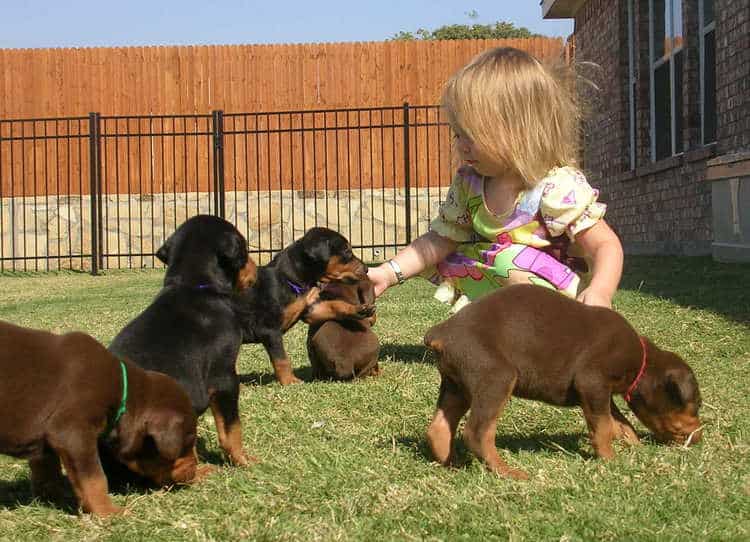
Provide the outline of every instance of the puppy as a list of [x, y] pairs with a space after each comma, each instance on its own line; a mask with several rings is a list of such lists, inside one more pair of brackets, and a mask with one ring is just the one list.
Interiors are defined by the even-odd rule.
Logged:
[[119, 360], [89, 335], [77, 332], [59, 335], [0, 322], [0, 452], [16, 457], [28, 459], [34, 493], [44, 497], [59, 498], [62, 493], [62, 463], [81, 507], [86, 512], [102, 516], [122, 512], [108, 497], [108, 482], [101, 465], [98, 449], [99, 443], [115, 458], [134, 472], [160, 485], [176, 482], [188, 482], [196, 478], [197, 464], [194, 448], [196, 436], [196, 420], [188, 396], [173, 379], [161, 374], [144, 370], [126, 360]]
[[522, 479], [528, 477], [524, 472], [512, 469], [499, 457], [495, 445], [496, 421], [511, 395], [561, 406], [581, 405], [596, 455], [607, 460], [615, 455], [611, 443], [616, 437], [637, 444], [638, 438], [633, 428], [612, 401], [612, 394], [624, 394], [629, 407], [660, 441], [697, 442], [701, 436], [699, 413], [701, 398], [697, 381], [689, 366], [676, 354], [662, 350], [636, 332], [620, 314], [608, 309], [588, 306], [541, 287], [530, 285], [512, 285], [489, 294], [470, 304], [448, 320], [431, 328], [425, 336], [425, 344], [437, 353], [441, 383], [436, 412], [427, 432], [428, 443], [437, 461], [446, 465], [452, 461], [452, 442], [459, 420], [472, 409], [462, 435], [467, 447], [484, 461], [489, 469], [502, 475]]
[[239, 303], [242, 308], [240, 317], [245, 343], [262, 343], [269, 356], [277, 379], [283, 385], [301, 382], [293, 375], [291, 363], [283, 345], [283, 334], [301, 319], [309, 324], [320, 323], [326, 320], [347, 318], [352, 319], [368, 318], [374, 314], [374, 305], [361, 303], [352, 304], [342, 300], [320, 300], [320, 288], [316, 285], [337, 282], [353, 284], [367, 277], [367, 269], [363, 262], [354, 256], [349, 242], [341, 234], [326, 228], [316, 227], [307, 231], [305, 235], [277, 254], [268, 265], [259, 267], [257, 271], [257, 281], [249, 288], [238, 295]]
[[[313, 378], [324, 379], [346, 380], [367, 376], [377, 376], [380, 372], [378, 364], [379, 347], [378, 336], [371, 330], [376, 318], [373, 314], [373, 317], [355, 320], [333, 320], [311, 325], [308, 330], [307, 343], [308, 355], [312, 366]], [[373, 305], [375, 300], [374, 287], [369, 278], [352, 285], [338, 283], [325, 285], [320, 294], [320, 300], [331, 300], [338, 299], [353, 304]]]
[[187, 392], [196, 414], [200, 415], [210, 407], [214, 417], [220, 444], [232, 462], [238, 465], [246, 465], [250, 460], [243, 450], [238, 406], [239, 382], [234, 365], [244, 336], [235, 311], [234, 294], [250, 285], [255, 280], [256, 266], [248, 257], [247, 242], [234, 226], [219, 217], [200, 215], [189, 219], [170, 236], [155, 255], [167, 265], [163, 288], [151, 304], [116, 336], [109, 348], [116, 355], [129, 358], [142, 367], [169, 375], [177, 380]]

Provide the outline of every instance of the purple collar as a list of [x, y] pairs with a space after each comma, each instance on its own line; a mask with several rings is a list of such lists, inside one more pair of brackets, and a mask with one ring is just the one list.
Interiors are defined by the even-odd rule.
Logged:
[[289, 286], [296, 295], [300, 295], [306, 292], [310, 289], [310, 285], [300, 285], [288, 279], [286, 281]]

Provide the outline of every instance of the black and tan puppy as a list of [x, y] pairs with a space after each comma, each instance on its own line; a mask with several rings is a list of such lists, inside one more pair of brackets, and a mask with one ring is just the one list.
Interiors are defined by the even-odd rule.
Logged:
[[241, 428], [238, 409], [239, 381], [235, 367], [237, 356], [243, 340], [243, 332], [237, 320], [234, 296], [238, 290], [248, 287], [255, 279], [256, 265], [249, 259], [246, 241], [233, 225], [219, 217], [202, 215], [188, 219], [170, 236], [155, 255], [167, 265], [163, 288], [151, 304], [116, 336], [109, 348], [115, 355], [127, 357], [142, 367], [172, 376], [185, 388], [198, 416], [210, 407], [215, 420], [220, 444], [234, 464], [245, 465], [250, 460], [242, 448]]
[[61, 461], [83, 511], [102, 516], [122, 512], [109, 498], [107, 480], [101, 464], [98, 448], [99, 443], [115, 458], [134, 472], [160, 485], [191, 481], [196, 477], [197, 463], [194, 448], [196, 436], [196, 418], [187, 395], [173, 379], [158, 373], [144, 370], [129, 362], [119, 360], [89, 335], [77, 332], [59, 335], [0, 322], [0, 453], [28, 459], [34, 494], [57, 499], [62, 495]]
[[633, 428], [612, 401], [613, 394], [623, 394], [631, 410], [655, 435], [658, 441], [696, 442], [702, 437], [698, 412], [701, 402], [698, 384], [690, 367], [676, 354], [662, 350], [638, 334], [621, 315], [609, 309], [588, 306], [541, 287], [529, 285], [507, 286], [470, 304], [448, 320], [429, 329], [424, 343], [438, 354], [438, 368], [442, 378], [436, 412], [427, 433], [427, 439], [435, 458], [444, 465], [452, 461], [452, 442], [458, 423], [468, 409], [472, 409], [462, 435], [467, 447], [485, 462], [489, 469], [505, 476], [527, 478], [524, 472], [512, 469], [499, 457], [495, 444], [496, 420], [511, 395], [561, 406], [582, 406], [593, 446], [598, 457], [610, 458], [614, 456], [612, 441], [618, 437], [637, 444], [638, 438]]
[[301, 319], [309, 324], [332, 319], [360, 319], [374, 315], [374, 304], [351, 304], [342, 300], [320, 300], [318, 284], [337, 283], [354, 283], [366, 278], [367, 269], [363, 262], [354, 256], [349, 242], [341, 234], [326, 228], [316, 227], [307, 231], [304, 236], [276, 255], [268, 265], [259, 267], [257, 271], [257, 281], [238, 296], [242, 307], [241, 320], [246, 343], [262, 343], [269, 356], [277, 379], [283, 386], [301, 381], [293, 375], [291, 363], [283, 346], [283, 334]]
[[[322, 379], [347, 380], [368, 376], [375, 376], [379, 374], [378, 358], [379, 352], [378, 336], [371, 330], [376, 318], [373, 314], [370, 318], [358, 319], [331, 320], [310, 325], [307, 338], [307, 349], [312, 368], [313, 378]], [[364, 279], [355, 284], [329, 283], [321, 291], [320, 300], [341, 300], [354, 305], [374, 305], [375, 299], [373, 283], [368, 279]]]

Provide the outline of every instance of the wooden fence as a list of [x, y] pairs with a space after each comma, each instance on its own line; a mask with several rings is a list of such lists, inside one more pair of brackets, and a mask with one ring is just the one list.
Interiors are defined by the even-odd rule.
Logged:
[[526, 50], [540, 58], [559, 58], [563, 52], [563, 39], [541, 37], [528, 39], [429, 41], [402, 41], [276, 45], [175, 46], [111, 48], [48, 49], [0, 49], [0, 119], [74, 116], [96, 111], [105, 115], [202, 114], [215, 110], [234, 112], [272, 111], [394, 105], [407, 102], [417, 105], [437, 104], [442, 83], [449, 75], [481, 51], [494, 46], [512, 46]]
[[544, 59], [565, 58], [562, 39], [535, 38], [512, 40], [409, 41], [331, 44], [0, 50], [0, 197], [89, 193], [89, 112], [100, 113], [102, 188], [109, 193], [158, 193], [165, 190], [207, 191], [212, 175], [212, 110], [226, 112], [223, 140], [227, 162], [231, 164], [226, 176], [228, 190], [335, 188], [354, 176], [358, 186], [403, 186], [404, 122], [412, 125], [412, 146], [417, 145], [413, 187], [434, 178], [445, 165], [433, 163], [433, 157], [449, 155], [449, 139], [434, 110], [414, 108], [411, 120], [405, 119], [401, 104], [428, 106], [438, 103], [441, 85], [451, 73], [481, 51], [494, 46], [515, 46]]

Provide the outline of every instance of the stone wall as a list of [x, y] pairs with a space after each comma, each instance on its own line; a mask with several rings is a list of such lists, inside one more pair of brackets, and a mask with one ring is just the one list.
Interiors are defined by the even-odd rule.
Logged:
[[[356, 247], [355, 252], [367, 261], [379, 261], [394, 254], [397, 247], [406, 244], [407, 240], [425, 232], [447, 190], [433, 187], [429, 189], [412, 190], [410, 195], [411, 231], [406, 230], [407, 201], [403, 189], [369, 190], [305, 193], [298, 191], [251, 192], [227, 192], [225, 198], [226, 217], [247, 237], [252, 257], [259, 263], [266, 263], [273, 254], [314, 226], [326, 226], [341, 232]], [[0, 202], [0, 253], [2, 270], [24, 270], [91, 269], [91, 210], [89, 196], [55, 196], [47, 198], [3, 198]], [[206, 193], [186, 193], [182, 194], [126, 195], [102, 197], [100, 234], [102, 251], [101, 265], [104, 269], [160, 267], [152, 252], [188, 217], [213, 211], [213, 195]]]

